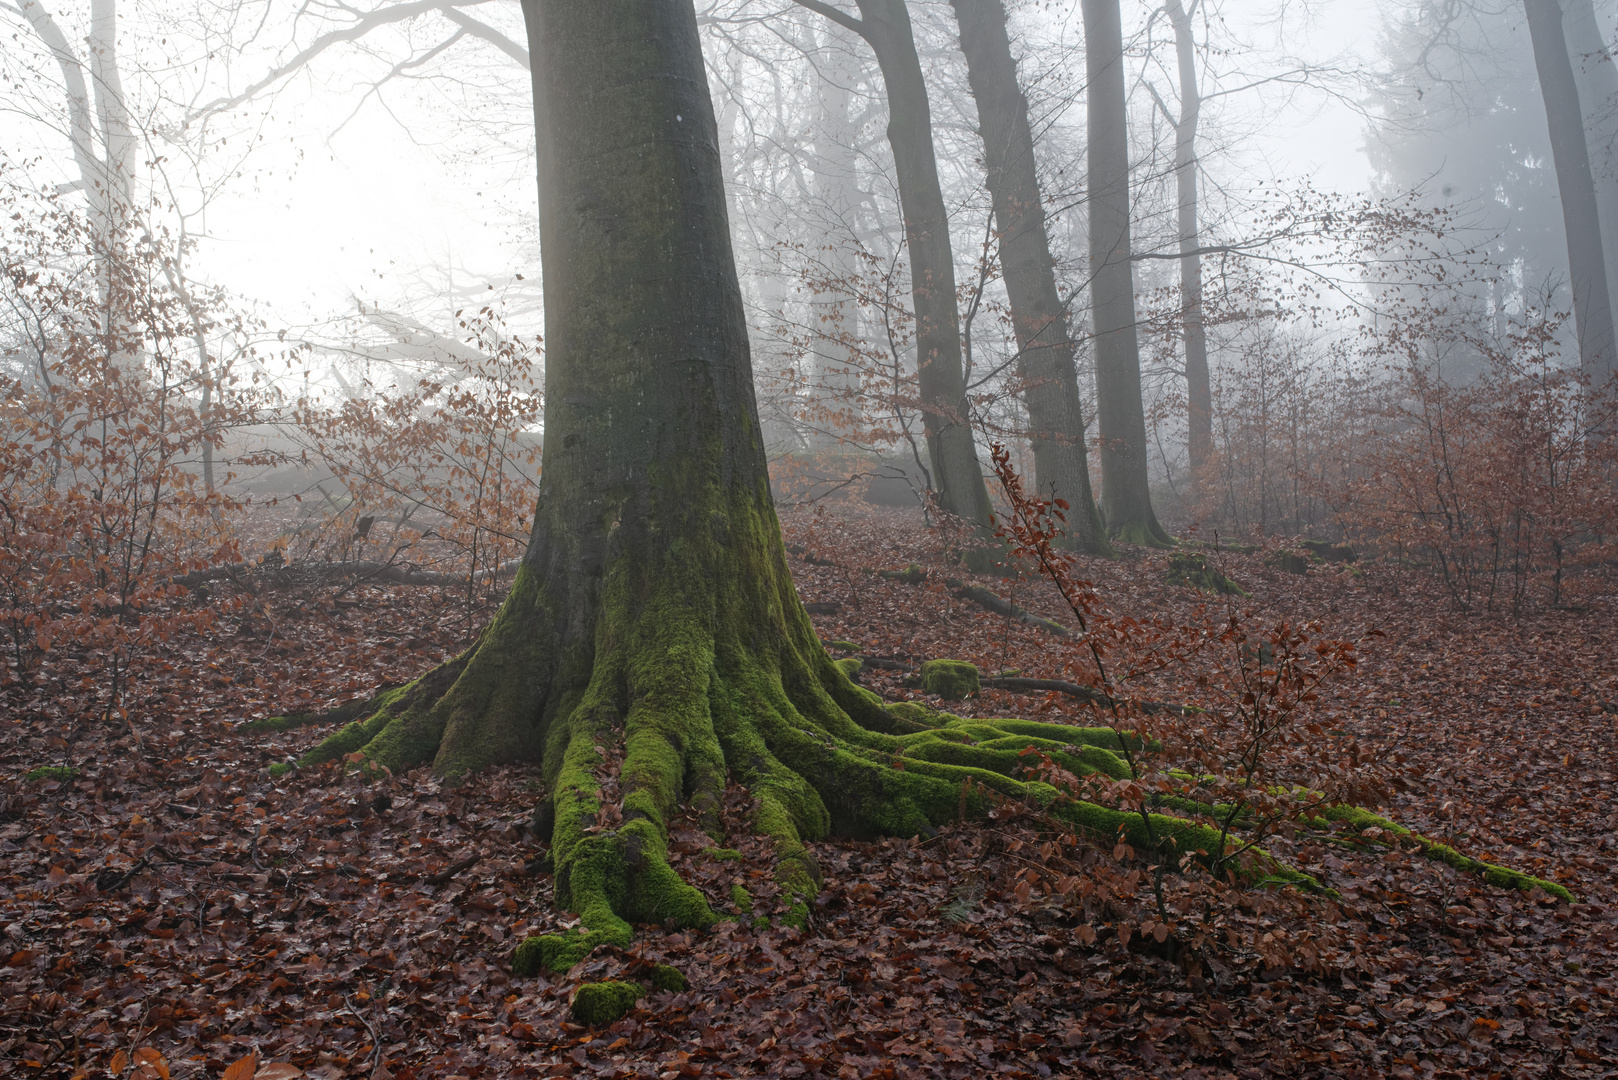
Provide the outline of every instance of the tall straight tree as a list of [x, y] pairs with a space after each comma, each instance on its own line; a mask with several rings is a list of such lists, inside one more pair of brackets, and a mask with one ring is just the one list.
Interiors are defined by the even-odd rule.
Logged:
[[[1618, 294], [1618, 70], [1599, 25], [1592, 0], [1563, 0], [1563, 28], [1582, 109], [1589, 158], [1601, 227], [1605, 267], [1610, 294]], [[1618, 295], [1609, 296], [1614, 317], [1618, 321]]]
[[[1034, 744], [1071, 772], [1130, 776], [1116, 731], [1025, 721], [951, 718], [910, 702], [889, 705], [851, 682], [822, 647], [791, 582], [769, 484], [721, 175], [719, 140], [691, 0], [523, 0], [533, 83], [547, 346], [545, 464], [529, 547], [503, 607], [467, 653], [374, 700], [370, 717], [342, 728], [302, 759], [404, 767], [428, 760], [448, 779], [494, 763], [539, 761], [547, 791], [534, 822], [551, 844], [556, 902], [580, 914], [581, 928], [522, 941], [511, 961], [516, 974], [567, 968], [601, 943], [630, 944], [632, 921], [701, 928], [718, 920], [700, 892], [681, 880], [666, 858], [670, 819], [685, 802], [715, 831], [727, 773], [755, 799], [754, 829], [772, 839], [778, 878], [801, 925], [820, 876], [805, 841], [831, 832], [914, 836], [1013, 798], [1158, 856], [1225, 851], [1226, 833], [1184, 818], [1060, 799], [1047, 783], [1017, 779]], [[1266, 859], [1257, 865], [1265, 880], [1311, 881]]]
[[1566, 235], [1571, 289], [1582, 372], [1596, 390], [1606, 391], [1614, 369], [1614, 322], [1602, 242], [1602, 231], [1575, 75], [1562, 25], [1562, 11], [1557, 0], [1523, 0], [1547, 119]]
[[1035, 484], [1042, 498], [1064, 498], [1070, 505], [1065, 528], [1073, 547], [1094, 554], [1112, 554], [1091, 491], [1085, 433], [1068, 309], [1058, 293], [1037, 172], [1027, 99], [1020, 89], [1002, 0], [952, 0], [984, 145], [986, 170], [999, 238], [999, 254], [1019, 350], [1019, 364], [1035, 462]]
[[1212, 455], [1212, 396], [1202, 289], [1196, 146], [1202, 102], [1197, 70], [1193, 18], [1199, 0], [1186, 7], [1178, 0], [1166, 0], [1164, 9], [1174, 30], [1180, 105], [1176, 114], [1171, 114], [1165, 102], [1154, 93], [1158, 106], [1175, 131], [1175, 172], [1177, 192], [1177, 223], [1180, 252], [1181, 320], [1187, 390], [1189, 467], [1194, 481], [1202, 474]]
[[796, 0], [801, 6], [818, 13], [860, 36], [871, 46], [883, 78], [889, 111], [888, 136], [893, 153], [910, 266], [916, 325], [918, 380], [931, 469], [940, 504], [948, 512], [984, 527], [990, 521], [991, 509], [968, 418], [960, 325], [949, 223], [937, 170], [929, 101], [905, 0], [857, 0], [859, 18], [820, 0]]
[[1087, 80], [1087, 99], [1089, 240], [1102, 489], [1101, 506], [1110, 536], [1132, 543], [1167, 547], [1174, 543], [1155, 517], [1150, 495], [1132, 263], [1126, 95], [1119, 0], [1082, 0]]

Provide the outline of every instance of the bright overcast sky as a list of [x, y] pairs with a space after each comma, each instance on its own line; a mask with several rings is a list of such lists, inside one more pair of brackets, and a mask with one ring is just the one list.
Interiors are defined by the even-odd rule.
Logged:
[[[310, 76], [294, 79], [272, 102], [263, 142], [247, 158], [247, 171], [207, 207], [206, 238], [195, 260], [201, 275], [270, 306], [277, 317], [295, 324], [352, 309], [351, 297], [383, 301], [441, 295], [447, 266], [460, 286], [520, 273], [536, 276], [532, 247], [534, 192], [531, 165], [507, 154], [477, 155], [448, 128], [432, 88], [400, 86], [359, 106], [354, 73], [335, 70], [347, 54], [333, 51]], [[1347, 106], [1312, 96], [1302, 107], [1267, 118], [1268, 127], [1245, 148], [1264, 174], [1312, 180], [1322, 189], [1361, 191], [1369, 181], [1361, 119]], [[1380, 19], [1377, 5], [1359, 0], [1322, 4], [1294, 49], [1313, 60], [1369, 54]], [[68, 162], [66, 139], [9, 109], [0, 113], [0, 142]], [[121, 4], [126, 40], [142, 38], [142, 6]], [[1262, 5], [1229, 0], [1226, 14], [1233, 19], [1252, 16]], [[64, 25], [83, 14], [52, 5]], [[248, 106], [239, 114], [252, 116], [265, 106]]]

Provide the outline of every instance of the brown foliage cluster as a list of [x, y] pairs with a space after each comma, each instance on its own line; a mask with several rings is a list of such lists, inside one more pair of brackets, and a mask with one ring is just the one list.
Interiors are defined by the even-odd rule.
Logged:
[[[461, 577], [461, 635], [467, 638], [524, 543], [537, 480], [539, 395], [533, 390], [537, 345], [507, 331], [495, 306], [461, 313], [459, 367], [356, 392], [337, 404], [305, 395], [289, 400], [277, 364], [298, 376], [313, 359], [299, 350], [263, 353], [253, 344], [260, 329], [238, 312], [227, 295], [185, 281], [186, 245], [133, 215], [110, 239], [78, 212], [0, 173], [0, 203], [8, 212], [0, 252], [0, 514], [0, 685], [41, 681], [62, 687], [61, 670], [74, 671], [74, 695], [95, 697], [107, 718], [122, 714], [131, 680], [160, 676], [163, 665], [190, 664], [196, 678], [213, 679], [218, 663], [197, 656], [196, 638], [227, 615], [274, 625], [278, 604], [254, 578], [270, 569], [323, 576], [334, 565], [344, 569], [349, 589], [388, 570], [425, 568]], [[253, 501], [236, 470], [293, 478], [287, 495]], [[210, 598], [182, 585], [219, 582]]]

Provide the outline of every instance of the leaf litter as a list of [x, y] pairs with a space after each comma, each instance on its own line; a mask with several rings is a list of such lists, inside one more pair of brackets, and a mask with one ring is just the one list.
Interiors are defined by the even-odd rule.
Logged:
[[[132, 688], [125, 718], [103, 724], [93, 700], [94, 656], [55, 655], [35, 687], [7, 687], [0, 726], [0, 909], [5, 937], [0, 1062], [15, 1076], [288, 1077], [1192, 1076], [1606, 1076], [1618, 1067], [1614, 968], [1618, 875], [1618, 679], [1610, 574], [1585, 577], [1563, 608], [1455, 614], [1419, 571], [1385, 563], [1287, 576], [1250, 553], [1216, 555], [1263, 612], [1312, 615], [1346, 633], [1373, 623], [1387, 635], [1352, 681], [1324, 692], [1319, 714], [1409, 758], [1389, 815], [1459, 848], [1566, 884], [1578, 904], [1504, 890], [1400, 850], [1355, 851], [1302, 835], [1273, 846], [1340, 894], [1337, 900], [1218, 889], [1170, 875], [1157, 902], [1150, 868], [1130, 850], [1068, 837], [1027, 807], [1003, 805], [991, 821], [948, 825], [933, 838], [837, 839], [813, 846], [827, 880], [806, 931], [782, 926], [767, 843], [750, 832], [748, 793], [728, 790], [717, 841], [688, 818], [674, 823], [670, 859], [726, 919], [707, 933], [641, 926], [631, 950], [599, 952], [562, 977], [514, 979], [507, 961], [517, 940], [576, 922], [554, 908], [544, 849], [528, 826], [541, 783], [534, 768], [502, 767], [446, 790], [425, 770], [368, 779], [336, 765], [274, 778], [266, 770], [321, 738], [322, 728], [244, 735], [240, 723], [279, 712], [321, 708], [408, 678], [461, 646], [465, 599], [419, 588], [363, 586], [339, 609], [316, 587], [259, 596], [206, 640], [174, 639]], [[1050, 634], [955, 597], [914, 513], [843, 506], [783, 513], [796, 579], [823, 638], [904, 663], [945, 656], [1036, 677], [1062, 677], [1063, 653]], [[573, 1025], [567, 1003], [580, 982], [627, 977], [651, 963], [672, 963], [690, 980], [686, 992], [652, 994], [606, 1029]], [[1104, 591], [1141, 610], [1184, 612], [1208, 600], [1165, 583], [1164, 558], [1147, 554], [1084, 567]], [[1082, 720], [1082, 709], [1062, 696], [986, 690], [952, 712]], [[1059, 621], [1062, 605], [1040, 582], [981, 578], [976, 583]], [[864, 684], [891, 698], [920, 697], [896, 667], [862, 671]], [[933, 569], [918, 585], [874, 574], [916, 562]], [[76, 766], [74, 777], [23, 781], [41, 765]]]

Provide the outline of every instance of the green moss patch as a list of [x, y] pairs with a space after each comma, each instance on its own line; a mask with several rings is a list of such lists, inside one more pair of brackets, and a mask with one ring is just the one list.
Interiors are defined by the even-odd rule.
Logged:
[[24, 783], [36, 783], [46, 781], [65, 783], [79, 775], [79, 771], [76, 767], [60, 766], [39, 766], [25, 773], [22, 779]]
[[605, 981], [581, 985], [575, 993], [571, 1006], [571, 1015], [576, 1022], [589, 1026], [597, 1026], [613, 1023], [629, 1013], [634, 1007], [637, 1000], [648, 992], [639, 983], [620, 981]]
[[663, 964], [653, 964], [646, 974], [647, 980], [653, 988], [665, 992], [682, 992], [688, 989], [688, 981], [680, 971], [671, 965]]
[[961, 700], [979, 693], [980, 687], [978, 668], [969, 662], [944, 659], [925, 661], [920, 668], [920, 685], [924, 692], [942, 697], [947, 700]]

